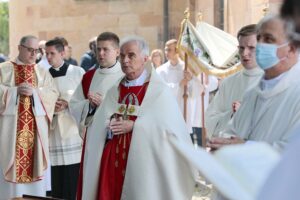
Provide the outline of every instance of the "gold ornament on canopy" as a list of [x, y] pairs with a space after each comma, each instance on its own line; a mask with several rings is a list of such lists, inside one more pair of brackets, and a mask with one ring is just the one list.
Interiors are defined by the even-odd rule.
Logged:
[[240, 63], [240, 59], [238, 53], [238, 42], [236, 38], [228, 33], [204, 22], [202, 13], [198, 13], [198, 21], [196, 27], [189, 21], [190, 13], [188, 7], [184, 13], [184, 18], [181, 24], [181, 32], [178, 41], [177, 48], [182, 59], [186, 53], [188, 56], [188, 67], [190, 71], [196, 75], [203, 72], [209, 75], [214, 75], [223, 78], [238, 71], [242, 68]]

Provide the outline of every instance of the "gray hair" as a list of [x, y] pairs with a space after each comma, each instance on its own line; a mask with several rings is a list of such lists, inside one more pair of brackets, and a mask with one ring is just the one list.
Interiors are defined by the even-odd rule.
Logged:
[[129, 37], [125, 37], [121, 42], [121, 46], [120, 44], [121, 50], [122, 48], [125, 44], [133, 42], [137, 43], [138, 46], [141, 52], [144, 56], [149, 56], [149, 47], [147, 43], [142, 37], [136, 36], [127, 36]]
[[273, 20], [282, 20], [279, 15], [271, 14], [269, 14], [265, 16], [258, 22], [257, 27], [257, 33], [258, 31], [259, 30], [260, 30], [264, 24]]
[[19, 44], [22, 45], [24, 45], [28, 40], [33, 39], [39, 40], [38, 39], [38, 38], [32, 35], [25, 35], [27, 36], [23, 36], [21, 39]]

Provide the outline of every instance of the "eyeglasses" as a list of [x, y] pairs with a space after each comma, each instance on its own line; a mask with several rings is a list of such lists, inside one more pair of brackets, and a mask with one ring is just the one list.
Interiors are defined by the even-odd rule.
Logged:
[[40, 52], [40, 49], [36, 49], [29, 47], [26, 46], [22, 44], [19, 46], [23, 46], [22, 47], [27, 49], [28, 52], [37, 54], [38, 53]]

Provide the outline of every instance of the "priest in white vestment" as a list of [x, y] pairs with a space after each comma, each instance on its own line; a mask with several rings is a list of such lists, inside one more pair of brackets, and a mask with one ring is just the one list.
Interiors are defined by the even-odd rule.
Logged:
[[83, 163], [82, 194], [78, 194], [78, 199], [123, 199], [128, 200], [151, 199], [162, 200], [171, 199], [176, 200], [191, 199], [195, 184], [194, 171], [181, 155], [173, 147], [169, 140], [171, 138], [185, 145], [192, 146], [185, 123], [176, 101], [170, 90], [157, 75], [154, 69], [150, 66], [145, 67], [149, 52], [149, 48], [143, 39], [136, 37], [124, 39], [120, 54], [122, 69], [126, 76], [109, 90], [100, 109], [95, 113], [94, 122], [88, 129]]
[[290, 139], [292, 131], [291, 130], [296, 124], [300, 122], [300, 80], [298, 77], [300, 73], [300, 63], [298, 57], [299, 55], [297, 47], [288, 40], [283, 21], [278, 16], [266, 16], [260, 23], [258, 29], [258, 43], [256, 49], [256, 57], [258, 65], [265, 71], [265, 74], [258, 84], [244, 95], [243, 102], [241, 106], [233, 118], [231, 124], [226, 128], [225, 132], [226, 138], [212, 138], [209, 145], [213, 148], [218, 148], [226, 144], [243, 143], [246, 141], [263, 141], [269, 143], [280, 152], [286, 146]]
[[238, 40], [239, 44], [239, 53], [241, 60], [244, 69], [224, 79], [221, 83], [218, 91], [214, 97], [209, 105], [205, 114], [206, 123], [207, 132], [209, 137], [213, 136], [217, 136], [219, 132], [225, 128], [240, 104], [241, 104], [242, 98], [245, 92], [250, 88], [254, 87], [259, 81], [263, 74], [263, 70], [258, 67], [257, 66], [255, 55], [255, 49], [257, 41], [256, 36], [256, 25], [252, 24], [241, 28], [237, 35]]
[[49, 162], [48, 135], [48, 123], [52, 121], [55, 103], [58, 96], [58, 92], [51, 76], [47, 71], [35, 64], [36, 56], [39, 51], [38, 46], [38, 39], [33, 36], [23, 36], [18, 47], [19, 54], [15, 61], [2, 63], [0, 67], [0, 94], [1, 98], [0, 109], [0, 187], [0, 199], [10, 199], [16, 197], [20, 197], [24, 194], [46, 196], [45, 177], [45, 171], [50, 167]]
[[[261, 189], [261, 192], [257, 199], [259, 200], [270, 199], [274, 200], [287, 199], [299, 199], [300, 193], [299, 187], [300, 181], [300, 170], [299, 172], [300, 164], [300, 123], [293, 131], [292, 135], [296, 135], [291, 139], [292, 141], [288, 146], [282, 155], [282, 158], [280, 162], [273, 171], [269, 178]], [[295, 0], [285, 0], [282, 5], [281, 12], [282, 17], [288, 20], [286, 25], [290, 28], [287, 30], [289, 36], [293, 42], [299, 49], [300, 45], [300, 32], [299, 34], [300, 26], [300, 18], [299, 14], [300, 10], [300, 2]]]
[[70, 106], [71, 112], [75, 119], [77, 124], [79, 127], [81, 136], [83, 137], [87, 126], [89, 126], [92, 121], [93, 116], [95, 112], [98, 108], [105, 97], [107, 91], [115, 84], [123, 74], [120, 64], [117, 59], [119, 55], [119, 39], [117, 35], [113, 33], [109, 32], [102, 32], [97, 38], [97, 54], [99, 65], [92, 69], [87, 72], [83, 77], [81, 84], [77, 88], [75, 92], [70, 101]]

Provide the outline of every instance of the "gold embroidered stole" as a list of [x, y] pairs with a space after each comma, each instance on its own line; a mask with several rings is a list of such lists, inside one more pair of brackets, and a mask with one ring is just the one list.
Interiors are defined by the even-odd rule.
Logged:
[[[17, 126], [16, 149], [15, 166], [16, 164], [16, 183], [28, 183], [33, 181], [34, 153], [34, 145], [36, 134], [36, 124], [32, 108], [33, 100], [30, 96], [19, 95], [19, 102], [18, 113]], [[14, 64], [15, 82], [16, 86], [22, 83], [26, 82], [30, 84], [34, 87], [36, 86], [36, 82], [34, 73], [34, 69], [33, 65], [18, 65]]]

